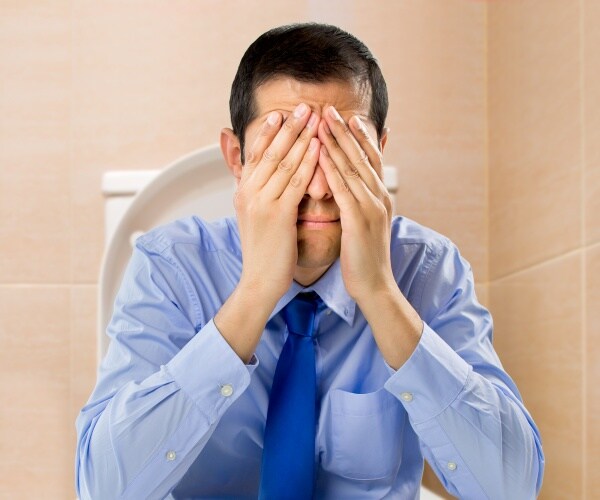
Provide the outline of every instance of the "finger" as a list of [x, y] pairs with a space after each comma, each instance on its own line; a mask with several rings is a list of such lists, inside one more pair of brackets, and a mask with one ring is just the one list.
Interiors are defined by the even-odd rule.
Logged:
[[[304, 103], [300, 103], [291, 115], [286, 118], [273, 140], [264, 150], [255, 170], [252, 176], [251, 182], [259, 189], [263, 187], [269, 180], [280, 163], [286, 156], [304, 129], [311, 115], [309, 106]], [[308, 148], [308, 140], [305, 140], [305, 148]]]
[[356, 213], [360, 206], [348, 183], [339, 172], [333, 160], [327, 147], [322, 144], [320, 148], [319, 163], [325, 174], [327, 182], [331, 190], [335, 200], [343, 213]]
[[[326, 121], [322, 121], [319, 130], [319, 137], [325, 147], [326, 154], [335, 169], [342, 178], [358, 202], [362, 204], [369, 202], [372, 195], [371, 188], [363, 178], [358, 170], [350, 161], [327, 125]], [[376, 181], [372, 178], [366, 176], [375, 189], [377, 188]], [[371, 175], [376, 177], [369, 165], [368, 168], [371, 171]]]
[[359, 145], [366, 154], [367, 154], [370, 164], [380, 178], [383, 179], [383, 157], [378, 145], [367, 129], [366, 124], [361, 120], [359, 116], [355, 115], [349, 119], [349, 125]]
[[297, 208], [305, 194], [308, 186], [313, 176], [319, 158], [320, 142], [316, 137], [312, 137], [309, 142], [309, 145], [296, 171], [291, 177], [281, 195], [280, 199], [287, 205], [291, 205]]
[[298, 137], [286, 156], [281, 160], [263, 188], [264, 195], [271, 199], [275, 199], [280, 197], [289, 184], [304, 158], [313, 138], [317, 133], [319, 118], [316, 113], [312, 113], [304, 129]]
[[241, 182], [242, 185], [253, 172], [260, 161], [264, 152], [271, 143], [279, 130], [281, 126], [281, 122], [282, 114], [276, 111], [272, 111], [267, 117], [262, 124], [256, 137], [252, 145], [248, 147], [245, 153], [245, 161], [242, 169]]
[[360, 189], [355, 181], [360, 178], [372, 192], [377, 193], [380, 187], [377, 181], [377, 174], [370, 162], [367, 154], [361, 147], [351, 130], [333, 106], [331, 106], [325, 111], [324, 118], [328, 126], [325, 130], [326, 134], [325, 143], [331, 156], [342, 174], [352, 188], [356, 185]]

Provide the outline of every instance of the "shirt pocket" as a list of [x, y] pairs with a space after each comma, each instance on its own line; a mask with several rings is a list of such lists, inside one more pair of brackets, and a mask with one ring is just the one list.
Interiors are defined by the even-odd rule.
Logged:
[[375, 392], [361, 394], [335, 389], [330, 394], [330, 453], [326, 454], [323, 467], [340, 476], [358, 480], [368, 480], [381, 479], [397, 473], [401, 465], [403, 438], [406, 413], [399, 401], [384, 388]]

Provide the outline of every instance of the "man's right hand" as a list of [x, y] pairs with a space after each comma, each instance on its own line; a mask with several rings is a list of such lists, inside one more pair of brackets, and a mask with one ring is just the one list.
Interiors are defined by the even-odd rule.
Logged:
[[215, 324], [226, 341], [246, 364], [250, 361], [269, 316], [278, 301], [289, 288], [292, 282], [298, 257], [297, 242], [297, 227], [298, 207], [312, 178], [319, 158], [320, 142], [316, 137], [320, 118], [305, 104], [300, 104], [289, 117], [284, 120], [280, 112], [272, 111], [261, 125], [257, 137], [246, 153], [246, 160], [235, 196], [234, 204], [240, 233], [243, 260], [241, 281], [214, 318]]
[[243, 260], [242, 275], [240, 285], [251, 288], [273, 306], [291, 285], [297, 260], [297, 231], [296, 227], [299, 205], [314, 173], [319, 156], [320, 143], [316, 136], [318, 130], [319, 118], [306, 104], [300, 104], [282, 124], [282, 115], [276, 111], [271, 112], [263, 123], [254, 142], [246, 153], [246, 160], [234, 202], [240, 232]]

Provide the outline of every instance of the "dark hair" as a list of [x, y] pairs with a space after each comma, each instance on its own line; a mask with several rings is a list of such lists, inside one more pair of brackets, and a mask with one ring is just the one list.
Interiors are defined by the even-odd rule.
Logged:
[[240, 142], [242, 153], [242, 163], [244, 159], [244, 135], [248, 124], [256, 115], [255, 90], [265, 82], [278, 76], [288, 76], [304, 82], [323, 82], [333, 80], [346, 81], [354, 79], [361, 84], [369, 84], [371, 93], [370, 119], [375, 123], [379, 141], [383, 133], [388, 107], [388, 98], [386, 84], [377, 62], [367, 47], [351, 34], [331, 25], [312, 23], [302, 23], [283, 26], [272, 29], [262, 35], [251, 44], [242, 57], [232, 85], [229, 104], [232, 127]]

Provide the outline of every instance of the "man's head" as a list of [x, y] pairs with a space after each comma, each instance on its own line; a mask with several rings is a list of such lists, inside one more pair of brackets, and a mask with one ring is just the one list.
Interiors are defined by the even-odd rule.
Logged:
[[[346, 123], [355, 115], [365, 124], [368, 134], [382, 151], [386, 141], [385, 121], [388, 107], [387, 89], [378, 64], [366, 46], [351, 35], [334, 26], [315, 24], [300, 24], [276, 28], [262, 35], [248, 48], [241, 61], [232, 86], [230, 108], [233, 129], [223, 128], [221, 135], [221, 145], [225, 160], [239, 184], [245, 167], [244, 143], [248, 154], [261, 138], [267, 118], [273, 113], [281, 115], [286, 122], [300, 103], [305, 103], [316, 116], [322, 118], [329, 107], [334, 107]], [[304, 195], [297, 208], [297, 243], [298, 257], [294, 279], [303, 284], [311, 283], [320, 277], [340, 255], [342, 233], [340, 211], [321, 165], [317, 163]]]
[[289, 25], [275, 28], [265, 33], [252, 43], [242, 58], [232, 85], [229, 104], [232, 127], [240, 142], [242, 163], [244, 159], [245, 134], [247, 126], [257, 115], [255, 90], [266, 82], [279, 77], [290, 77], [301, 82], [320, 83], [331, 81], [348, 82], [354, 81], [371, 94], [369, 114], [377, 132], [378, 140], [382, 138], [388, 107], [388, 98], [386, 84], [376, 60], [366, 46], [352, 35], [335, 26], [312, 23]]

